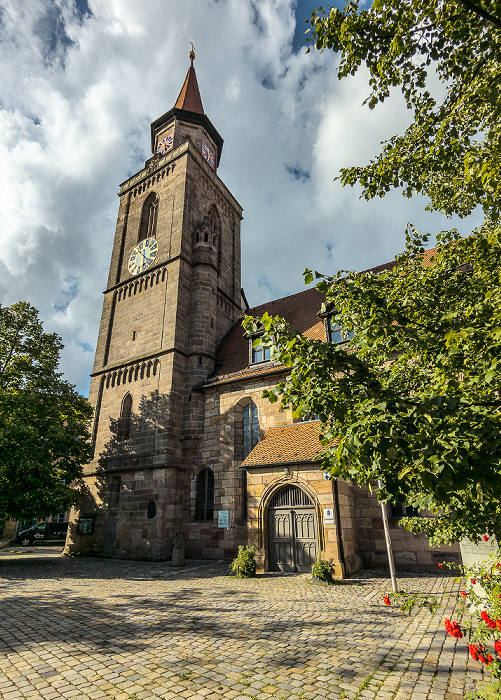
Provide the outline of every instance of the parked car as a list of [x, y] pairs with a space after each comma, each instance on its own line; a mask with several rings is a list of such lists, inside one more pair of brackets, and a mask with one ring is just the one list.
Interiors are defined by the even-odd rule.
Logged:
[[15, 539], [15, 544], [20, 544], [23, 546], [31, 546], [35, 544], [57, 543], [58, 542], [64, 543], [66, 538], [68, 523], [51, 523], [43, 522], [20, 532]]

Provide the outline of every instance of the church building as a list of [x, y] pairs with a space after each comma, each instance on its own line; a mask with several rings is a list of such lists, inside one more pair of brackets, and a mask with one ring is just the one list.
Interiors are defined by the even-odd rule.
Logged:
[[[387, 555], [380, 508], [373, 493], [347, 482], [327, 480], [315, 458], [321, 450], [319, 420], [294, 421], [291, 413], [262, 398], [263, 389], [272, 387], [286, 375], [287, 368], [270, 360], [268, 349], [254, 345], [241, 326], [242, 313], [280, 315], [305, 336], [331, 342], [344, 342], [341, 334], [320, 311], [324, 296], [314, 288], [249, 309], [241, 285], [240, 234], [242, 207], [217, 175], [224, 141], [204, 111], [193, 64], [195, 53], [190, 51], [191, 64], [175, 106], [151, 124], [152, 155], [141, 170], [120, 185], [118, 216], [89, 396], [95, 411], [92, 437], [95, 457], [86, 468], [78, 506], [72, 512], [66, 552], [157, 560], [171, 559], [175, 537], [184, 539], [187, 558], [232, 559], [241, 543], [255, 545], [258, 571], [308, 571], [319, 553], [333, 559], [336, 576], [348, 575], [365, 566], [384, 565]], [[397, 567], [428, 567], [443, 559], [459, 560], [458, 548], [430, 549], [425, 537], [412, 535], [397, 525], [406, 508], [394, 505], [390, 519], [392, 543]]]

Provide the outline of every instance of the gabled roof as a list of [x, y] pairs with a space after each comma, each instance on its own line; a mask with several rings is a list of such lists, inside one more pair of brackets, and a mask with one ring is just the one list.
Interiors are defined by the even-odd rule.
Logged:
[[[280, 316], [286, 319], [293, 328], [307, 337], [324, 341], [326, 340], [324, 322], [317, 315], [326, 296], [315, 288], [311, 288], [302, 292], [263, 304], [247, 310], [246, 314], [259, 318], [267, 311], [270, 316]], [[249, 365], [249, 338], [243, 328], [240, 318], [222, 342], [216, 353], [216, 368], [212, 376], [207, 380], [206, 385], [213, 385], [229, 379], [236, 379], [252, 377], [284, 370], [284, 366], [278, 363], [266, 363]]]
[[266, 433], [264, 437], [254, 448], [244, 461], [241, 466], [247, 468], [255, 466], [267, 466], [281, 464], [288, 464], [314, 462], [316, 457], [326, 449], [319, 441], [319, 437], [321, 425], [320, 421], [309, 422], [271, 428]]
[[178, 109], [182, 109], [191, 112], [197, 113], [203, 115], [204, 112], [195, 71], [193, 65], [191, 65], [188, 70], [185, 80], [174, 107]]
[[[242, 319], [240, 318], [222, 341], [216, 352], [216, 363], [214, 372], [204, 383], [205, 388], [220, 384], [272, 375], [288, 371], [284, 365], [276, 362], [269, 362], [250, 364], [250, 346], [249, 339], [242, 326]], [[259, 319], [266, 311], [271, 316], [279, 316], [284, 318], [292, 328], [308, 338], [326, 341], [326, 337], [324, 320], [318, 315], [326, 296], [314, 287], [299, 293], [268, 302], [247, 310], [245, 314]], [[394, 268], [397, 262], [391, 261], [363, 271], [377, 274]], [[424, 253], [422, 265], [426, 267], [431, 265], [437, 248], [432, 248]]]

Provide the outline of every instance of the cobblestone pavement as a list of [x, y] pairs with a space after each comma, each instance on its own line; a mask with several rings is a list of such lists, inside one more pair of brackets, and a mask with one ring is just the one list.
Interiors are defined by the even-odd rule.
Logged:
[[[458, 642], [444, 633], [440, 618], [452, 614], [454, 585], [450, 580], [439, 611], [433, 616], [423, 610], [410, 619], [381, 603], [382, 594], [389, 589], [389, 582], [376, 572], [365, 572], [358, 578], [330, 588], [313, 584], [309, 575], [266, 575], [245, 581], [228, 577], [228, 563], [189, 562], [183, 570], [161, 563], [61, 557], [57, 550], [38, 549], [31, 553], [20, 549], [0, 552], [0, 697], [5, 700], [68, 698], [72, 700], [95, 699], [135, 700], [151, 698], [198, 700], [268, 700], [275, 698], [334, 700], [340, 698], [391, 700], [460, 700], [481, 676], [480, 665], [468, 660], [464, 640]], [[430, 576], [399, 578], [400, 589], [428, 590], [442, 595], [445, 578]]]

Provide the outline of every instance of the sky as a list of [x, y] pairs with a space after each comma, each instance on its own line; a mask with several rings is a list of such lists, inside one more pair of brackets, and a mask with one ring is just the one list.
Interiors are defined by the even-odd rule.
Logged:
[[454, 225], [466, 236], [476, 221], [453, 221], [425, 211], [426, 201], [420, 197], [407, 201], [399, 191], [369, 203], [360, 198], [360, 188], [343, 188], [335, 179], [341, 166], [364, 165], [379, 152], [381, 142], [406, 128], [411, 117], [398, 94], [371, 112], [363, 103], [369, 92], [365, 73], [338, 82], [336, 57], [331, 51], [305, 53], [305, 21], [319, 2], [309, 0], [11, 0], [0, 0], [0, 302], [5, 306], [24, 299], [37, 307], [46, 330], [60, 334], [64, 344], [60, 366], [66, 378], [87, 396], [116, 222], [119, 184], [140, 169], [151, 155], [149, 123], [174, 106], [189, 66], [190, 40], [196, 47], [195, 67], [205, 112], [225, 140], [218, 174], [245, 210], [242, 225], [242, 284], [251, 306], [303, 290], [304, 267], [332, 274], [341, 269], [364, 269], [392, 260], [404, 247], [406, 222], [412, 222], [420, 231], [435, 234]]

